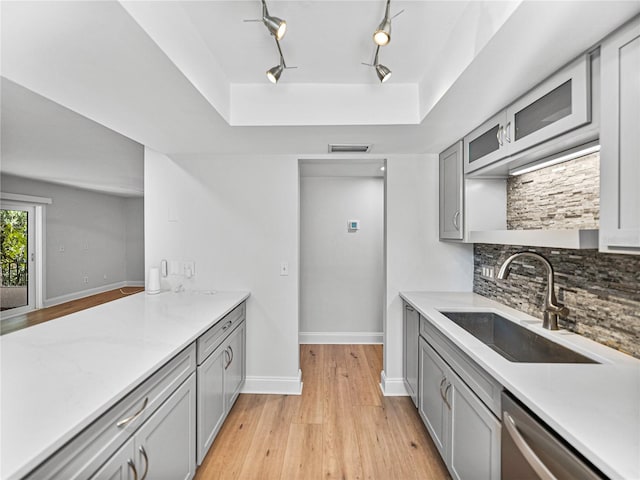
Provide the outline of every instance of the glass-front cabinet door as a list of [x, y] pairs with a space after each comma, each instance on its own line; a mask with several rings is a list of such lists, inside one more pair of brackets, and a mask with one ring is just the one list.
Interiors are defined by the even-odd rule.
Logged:
[[512, 155], [577, 128], [591, 121], [590, 63], [588, 55], [584, 55], [545, 81], [512, 104], [507, 109], [507, 115], [504, 133], [504, 141], [509, 147], [509, 153]]
[[466, 174], [504, 158], [508, 155], [504, 138], [504, 129], [506, 117], [506, 111], [503, 110], [485, 122], [479, 127], [464, 137], [464, 153], [465, 165], [464, 170]]

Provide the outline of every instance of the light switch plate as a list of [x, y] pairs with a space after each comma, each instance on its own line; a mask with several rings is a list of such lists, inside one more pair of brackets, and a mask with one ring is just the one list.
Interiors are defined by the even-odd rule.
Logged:
[[288, 276], [289, 274], [289, 269], [288, 262], [282, 262], [280, 268], [280, 275], [283, 276]]

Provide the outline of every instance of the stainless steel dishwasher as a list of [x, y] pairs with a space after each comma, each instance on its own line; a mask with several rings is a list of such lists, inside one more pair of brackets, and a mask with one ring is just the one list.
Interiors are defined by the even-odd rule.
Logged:
[[581, 480], [601, 479], [606, 478], [597, 472], [584, 460], [562, 441], [535, 417], [521, 406], [507, 393], [502, 392], [502, 399], [501, 472], [502, 480], [566, 480], [570, 479]]

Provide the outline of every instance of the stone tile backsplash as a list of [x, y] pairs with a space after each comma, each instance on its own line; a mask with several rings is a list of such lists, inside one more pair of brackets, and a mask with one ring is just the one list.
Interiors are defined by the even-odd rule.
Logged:
[[507, 181], [507, 229], [527, 230], [532, 229], [597, 229], [599, 224], [599, 152], [522, 175], [510, 177]]
[[546, 277], [544, 269], [536, 260], [524, 259], [513, 261], [510, 277], [505, 281], [481, 278], [481, 266], [493, 266], [496, 273], [507, 257], [518, 251], [526, 250], [538, 252], [549, 259], [554, 268], [558, 300], [570, 309], [569, 318], [559, 321], [562, 327], [634, 356], [640, 359], [640, 256], [607, 254], [600, 253], [596, 250], [575, 250], [476, 244], [474, 248], [474, 292], [502, 303], [541, 319], [546, 289]]

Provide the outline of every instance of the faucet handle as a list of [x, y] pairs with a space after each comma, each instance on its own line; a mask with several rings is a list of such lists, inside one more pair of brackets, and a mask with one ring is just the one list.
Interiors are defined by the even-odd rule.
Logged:
[[570, 310], [569, 308], [562, 304], [550, 304], [547, 308], [548, 311], [557, 315], [561, 317], [561, 318], [565, 318], [569, 316]]

